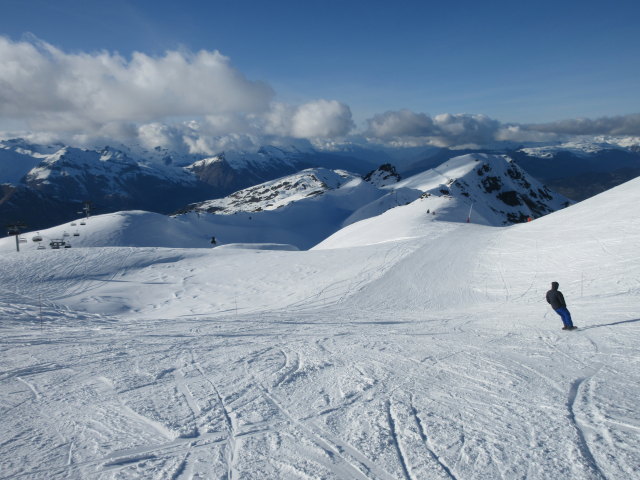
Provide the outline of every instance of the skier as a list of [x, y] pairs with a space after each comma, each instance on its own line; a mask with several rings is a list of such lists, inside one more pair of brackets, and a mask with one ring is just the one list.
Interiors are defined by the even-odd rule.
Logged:
[[562, 329], [565, 330], [572, 330], [578, 328], [573, 325], [570, 313], [566, 307], [566, 303], [563, 295], [558, 289], [559, 283], [554, 281], [551, 285], [552, 288], [546, 294], [546, 300], [551, 305], [554, 310], [561, 318], [564, 325]]
[[212, 236], [211, 239], [210, 243], [213, 245], [216, 245], [217, 243], [215, 236]]

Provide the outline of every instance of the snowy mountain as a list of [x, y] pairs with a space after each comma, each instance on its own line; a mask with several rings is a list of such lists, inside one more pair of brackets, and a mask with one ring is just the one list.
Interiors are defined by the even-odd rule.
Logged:
[[[342, 170], [311, 169], [239, 191], [227, 197], [191, 205], [173, 217], [141, 211], [130, 211], [92, 217], [83, 227], [79, 220], [41, 231], [46, 243], [66, 238], [74, 247], [97, 246], [139, 246], [135, 240], [141, 236], [138, 232], [147, 232], [143, 246], [174, 247], [207, 247], [215, 236], [216, 245], [241, 244], [285, 244], [300, 249], [308, 249], [334, 235], [360, 229], [368, 222], [397, 223], [389, 219], [399, 216], [406, 225], [431, 225], [433, 221], [466, 222], [495, 226], [509, 225], [545, 215], [569, 205], [568, 199], [554, 193], [529, 176], [513, 162], [503, 156], [475, 154], [455, 158], [427, 172], [402, 180], [390, 165], [384, 165], [362, 177]], [[29, 241], [36, 233], [24, 234], [26, 242], [25, 249], [36, 249], [37, 245]], [[14, 249], [11, 239], [6, 239], [5, 248]], [[386, 241], [372, 237], [367, 243]], [[407, 231], [406, 236], [418, 235]]]
[[486, 153], [507, 155], [514, 160], [532, 176], [554, 190], [576, 201], [580, 201], [614, 187], [640, 175], [640, 139], [632, 137], [579, 137], [571, 140], [548, 143], [533, 143], [525, 145], [515, 145], [510, 142], [502, 142], [480, 150], [431, 149], [423, 152], [417, 151], [412, 162], [398, 169], [403, 176], [411, 176], [436, 166], [451, 158], [470, 153]]
[[59, 144], [36, 145], [20, 139], [0, 141], [0, 223], [21, 221], [35, 228], [44, 228], [70, 221], [75, 218], [85, 200], [92, 200], [95, 214], [134, 209], [172, 214], [190, 204], [223, 197], [237, 191], [310, 168], [348, 171], [361, 176], [381, 164], [395, 165], [399, 176], [408, 178], [434, 168], [449, 160], [466, 154], [487, 153], [509, 156], [536, 179], [571, 199], [580, 200], [640, 175], [640, 153], [637, 139], [612, 137], [576, 140], [551, 144], [532, 144], [519, 147], [509, 144], [495, 145], [495, 151], [454, 150], [434, 147], [397, 148], [333, 144], [323, 146], [324, 150], [310, 148], [265, 146], [250, 152], [227, 151], [212, 155], [180, 153], [159, 147], [147, 149], [137, 145], [118, 145], [96, 148], [77, 148]]
[[[522, 222], [530, 218], [536, 218], [565, 207], [571, 203], [568, 199], [553, 192], [525, 172], [506, 156], [471, 154], [454, 158], [435, 168], [403, 180], [392, 165], [386, 164], [360, 178], [347, 172], [312, 169], [240, 191], [227, 197], [190, 206], [183, 212], [194, 211], [225, 215], [251, 211], [253, 219], [262, 219], [260, 212], [283, 209], [277, 213], [280, 222], [291, 225], [292, 230], [306, 229], [303, 225], [314, 222], [315, 210], [325, 208], [322, 218], [334, 218], [333, 231], [355, 222], [382, 214], [390, 209], [414, 203], [414, 207], [438, 220], [465, 221], [474, 207], [473, 222], [489, 225], [504, 225]], [[307, 205], [311, 209], [302, 225], [286, 218], [300, 218]], [[333, 208], [339, 210], [332, 215], [328, 214]], [[273, 218], [274, 214], [264, 214]]]
[[188, 207], [185, 211], [194, 211], [223, 214], [232, 214], [240, 212], [257, 212], [277, 209], [299, 200], [313, 197], [338, 188], [354, 180], [359, 177], [343, 170], [330, 170], [319, 168], [302, 170], [301, 172], [272, 181], [263, 183], [234, 193], [224, 198], [202, 202]]
[[384, 187], [389, 185], [393, 185], [398, 182], [401, 178], [396, 169], [393, 165], [388, 163], [382, 165], [377, 169], [369, 173], [363, 177], [365, 181], [370, 183], [378, 187]]
[[[435, 221], [414, 203], [348, 226], [329, 239], [333, 243], [306, 251], [222, 247], [212, 248], [101, 247], [12, 252], [3, 249], [0, 259], [0, 326], [2, 333], [0, 364], [0, 471], [5, 478], [81, 479], [186, 478], [466, 479], [635, 478], [640, 464], [639, 376], [637, 366], [640, 337], [639, 300], [640, 178], [529, 223], [496, 228], [461, 222]], [[173, 218], [131, 212], [89, 218], [84, 227], [96, 234], [131, 232], [130, 244], [144, 245], [159, 233], [148, 224], [135, 232], [121, 223], [140, 215], [181, 225], [196, 214]], [[579, 330], [562, 332], [560, 319], [543, 300], [552, 280], [558, 280]], [[480, 176], [474, 166], [494, 160], [451, 164], [442, 177], [465, 179], [467, 194], [479, 194], [469, 177], [497, 176], [498, 166]], [[423, 178], [405, 179], [408, 189], [429, 187], [438, 180], [434, 171]], [[336, 190], [265, 213], [274, 213], [335, 194]], [[184, 226], [162, 236], [166, 239], [184, 233]], [[205, 216], [234, 218], [242, 214]]]
[[614, 137], [596, 137], [568, 141], [550, 145], [533, 145], [521, 148], [509, 153], [522, 167], [551, 188], [577, 201], [583, 200], [634, 178], [640, 175], [640, 139], [629, 137], [620, 138]]
[[19, 139], [0, 142], [0, 182], [3, 186], [3, 195], [0, 199], [0, 220], [4, 223], [19, 220], [37, 228], [42, 228], [73, 219], [85, 200], [92, 201], [95, 212], [100, 213], [128, 209], [140, 209], [163, 213], [171, 213], [189, 203], [223, 196], [242, 188], [293, 173], [311, 166], [327, 166], [331, 169], [343, 164], [363, 173], [372, 167], [366, 161], [314, 151], [302, 151], [293, 147], [288, 149], [264, 147], [255, 152], [227, 152], [214, 156], [180, 154], [159, 148], [152, 150], [124, 146], [90, 149], [56, 145], [34, 145]]
[[524, 222], [530, 217], [536, 218], [565, 207], [571, 203], [567, 198], [553, 192], [532, 177], [508, 157], [484, 154], [469, 154], [454, 158], [431, 170], [398, 183], [395, 188], [416, 188], [424, 192], [425, 205], [431, 211], [444, 209], [448, 211], [459, 210], [461, 202], [475, 211], [476, 222], [491, 225], [503, 225]]

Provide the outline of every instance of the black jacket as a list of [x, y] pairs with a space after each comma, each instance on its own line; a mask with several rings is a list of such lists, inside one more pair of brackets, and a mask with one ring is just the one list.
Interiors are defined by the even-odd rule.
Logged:
[[562, 293], [556, 289], [550, 289], [546, 294], [546, 299], [549, 304], [551, 304], [552, 308], [555, 310], [562, 307], [567, 307]]

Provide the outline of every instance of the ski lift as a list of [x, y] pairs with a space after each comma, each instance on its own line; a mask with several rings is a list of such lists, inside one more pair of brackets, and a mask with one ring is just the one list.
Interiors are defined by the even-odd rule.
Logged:
[[18, 236], [19, 243], [23, 243], [23, 244], [28, 242], [27, 238], [20, 236], [19, 238]]
[[64, 231], [63, 233], [63, 237], [69, 237], [70, 235], [68, 232]]
[[73, 226], [76, 226], [76, 222], [73, 222], [69, 225]]
[[84, 220], [80, 222], [80, 225], [86, 225], [86, 223]]
[[73, 236], [77, 237], [81, 235], [80, 234], [79, 231], [75, 231], [77, 232], [74, 232]]
[[32, 241], [37, 243], [42, 241], [43, 239], [39, 232], [34, 236], [32, 237]]
[[65, 249], [69, 248], [72, 248], [71, 244], [69, 243], [65, 243], [64, 247]]
[[49, 244], [49, 246], [53, 249], [60, 249], [60, 248], [65, 246], [66, 244], [66, 242], [64, 240], [60, 239], [53, 239]]
[[38, 244], [37, 249], [38, 250], [44, 250], [46, 249], [45, 245], [41, 244]]

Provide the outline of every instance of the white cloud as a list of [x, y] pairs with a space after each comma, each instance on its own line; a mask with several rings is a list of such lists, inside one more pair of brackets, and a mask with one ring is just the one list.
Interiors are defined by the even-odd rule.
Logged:
[[496, 135], [500, 128], [500, 122], [480, 114], [447, 114], [437, 115], [434, 119], [435, 131], [433, 135], [434, 143], [441, 146], [453, 146], [482, 145], [490, 143], [496, 139]]
[[399, 144], [410, 145], [429, 144], [446, 147], [453, 146], [482, 145], [494, 141], [501, 123], [484, 115], [472, 114], [453, 114], [447, 113], [431, 117], [423, 113], [416, 113], [405, 109], [398, 111], [390, 111], [376, 115], [367, 121], [368, 127], [366, 135], [372, 138]]
[[160, 120], [168, 117], [231, 114], [242, 112], [264, 112], [268, 109], [275, 93], [265, 83], [248, 80], [230, 64], [229, 59], [216, 51], [202, 51], [195, 53], [183, 51], [169, 51], [160, 57], [152, 57], [136, 51], [129, 60], [117, 54], [104, 52], [94, 54], [80, 53], [66, 53], [43, 41], [14, 42], [0, 36], [0, 113], [6, 117], [27, 119], [31, 127], [58, 130], [96, 129], [108, 122], [140, 122]]
[[297, 108], [292, 118], [291, 132], [291, 136], [298, 138], [334, 137], [347, 135], [353, 127], [352, 115], [350, 108], [346, 105], [334, 100], [318, 100], [301, 105]]
[[280, 103], [274, 103], [269, 111], [260, 117], [253, 118], [256, 123], [262, 125], [262, 129], [266, 134], [284, 137], [313, 139], [314, 138], [326, 138], [343, 137], [349, 134], [354, 127], [351, 110], [346, 104], [333, 100], [316, 100], [297, 106], [293, 106]]
[[433, 121], [430, 117], [423, 113], [415, 113], [406, 109], [396, 111], [388, 111], [381, 114], [377, 114], [372, 118], [367, 120], [368, 128], [367, 135], [380, 139], [385, 140], [395, 139], [405, 137], [424, 137], [432, 134], [434, 127]]
[[129, 60], [118, 54], [104, 51], [95, 53], [68, 53], [38, 39], [14, 42], [0, 35], [0, 114], [3, 124], [15, 131], [15, 125], [26, 125], [30, 135], [46, 133], [63, 141], [88, 144], [111, 139], [124, 142], [135, 140], [148, 147], [162, 146], [207, 152], [219, 145], [261, 143], [261, 138], [275, 135], [292, 139], [345, 136], [354, 127], [349, 106], [334, 100], [317, 100], [297, 106], [274, 102], [275, 93], [266, 83], [249, 80], [230, 64], [229, 59], [216, 51], [169, 51], [157, 58], [135, 51]]
[[[137, 132], [137, 137], [142, 145], [148, 149], [152, 149], [156, 147], [161, 147], [180, 152], [184, 149], [184, 142], [183, 140], [184, 132], [181, 132], [179, 128], [156, 122], [152, 123], [144, 124], [138, 127]], [[193, 125], [194, 129], [198, 126]]]
[[549, 142], [572, 136], [589, 135], [640, 136], [640, 114], [592, 119], [574, 119], [543, 124], [504, 124], [485, 115], [477, 114], [457, 114], [445, 113], [431, 117], [423, 113], [416, 113], [409, 110], [398, 110], [378, 114], [367, 120], [367, 127], [365, 134], [369, 141], [379, 142], [398, 147], [429, 145], [454, 148], [487, 146], [495, 142], [505, 141], [516, 142]]
[[228, 149], [239, 150], [251, 150], [260, 146], [260, 139], [251, 135], [239, 133], [230, 133], [219, 135], [212, 134], [211, 126], [206, 123], [202, 123], [195, 121], [190, 121], [179, 124], [168, 125], [160, 123], [152, 123], [140, 125], [137, 131], [137, 138], [141, 145], [149, 149], [159, 146], [176, 152], [183, 153], [213, 155]]
[[[275, 93], [267, 83], [249, 80], [231, 64], [229, 59], [217, 51], [169, 51], [157, 58], [136, 51], [129, 59], [113, 52], [68, 53], [38, 39], [14, 42], [0, 35], [0, 127], [14, 133], [0, 133], [1, 137], [15, 136], [89, 146], [114, 142], [139, 143], [149, 148], [161, 146], [177, 151], [212, 154], [225, 149], [252, 149], [265, 144], [331, 144], [353, 133], [354, 125], [349, 105], [334, 100], [319, 99], [298, 105], [289, 105], [276, 101]], [[546, 141], [564, 135], [640, 135], [640, 114], [594, 119], [578, 119], [534, 125], [505, 125], [484, 115], [445, 113], [434, 117], [405, 109], [377, 114], [368, 120], [364, 135], [368, 141], [399, 146], [434, 145], [445, 147], [481, 146], [497, 141]]]
[[619, 135], [640, 136], [640, 114], [632, 114], [628, 115], [609, 117], [603, 117], [595, 119], [581, 118], [541, 124], [536, 124], [524, 126], [526, 129], [539, 132], [574, 135]]
[[496, 136], [496, 140], [500, 141], [523, 142], [552, 142], [558, 140], [558, 134], [551, 132], [542, 132], [528, 129], [521, 125], [511, 124], [513, 125], [503, 125], [497, 133]]

